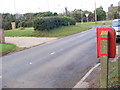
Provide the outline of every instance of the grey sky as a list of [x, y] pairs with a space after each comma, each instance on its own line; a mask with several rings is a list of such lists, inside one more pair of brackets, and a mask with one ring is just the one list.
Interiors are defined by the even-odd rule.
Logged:
[[[1, 0], [0, 3], [0, 13], [7, 13], [5, 12], [13, 13], [20, 13], [35, 12], [41, 12], [48, 11], [55, 12], [59, 13], [64, 12], [64, 7], [65, 7], [69, 8], [67, 9], [71, 11], [75, 9], [80, 9], [92, 11], [95, 9], [94, 2], [95, 4], [95, 0]], [[110, 4], [114, 4], [114, 6], [117, 6], [118, 5], [118, 1], [120, 1], [120, 0], [96, 0], [96, 5], [97, 7], [102, 6], [103, 6], [104, 10], [107, 11], [108, 11], [108, 6], [109, 8]], [[15, 1], [15, 6], [14, 4]]]

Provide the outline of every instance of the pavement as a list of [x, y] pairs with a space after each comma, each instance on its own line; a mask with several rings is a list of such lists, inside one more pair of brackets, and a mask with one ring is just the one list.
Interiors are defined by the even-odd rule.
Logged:
[[117, 54], [118, 52], [117, 56], [120, 57], [120, 40], [118, 44], [117, 42]]
[[5, 37], [6, 44], [7, 43], [12, 43], [18, 46], [19, 47], [24, 47], [28, 48], [38, 45], [49, 42], [56, 40], [58, 38], [49, 38], [45, 37], [41, 38], [40, 36], [40, 38], [34, 37]]
[[[100, 63], [97, 64], [89, 70], [86, 74], [74, 87], [75, 88], [98, 88], [99, 86], [98, 82], [100, 75]], [[116, 48], [116, 58], [112, 60], [112, 62], [117, 61], [115, 60], [119, 57], [120, 59], [120, 40], [118, 43], [117, 41]]]
[[2, 82], [3, 88], [71, 88], [75, 86], [89, 70], [89, 69], [95, 65], [96, 65], [96, 41], [95, 36], [96, 38], [95, 31], [95, 27], [97, 26], [94, 26], [93, 29], [88, 30], [77, 34], [72, 35], [56, 40], [53, 42], [44, 44], [28, 49], [18, 52], [15, 53], [11, 55], [4, 56], [2, 59]]

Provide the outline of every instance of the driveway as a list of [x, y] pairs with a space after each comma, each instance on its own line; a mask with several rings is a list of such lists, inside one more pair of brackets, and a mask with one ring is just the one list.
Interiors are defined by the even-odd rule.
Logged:
[[12, 43], [20, 47], [24, 47], [28, 48], [31, 47], [45, 43], [53, 41], [57, 39], [58, 38], [49, 38], [45, 37], [41, 38], [33, 37], [5, 37], [6, 44], [7, 43]]

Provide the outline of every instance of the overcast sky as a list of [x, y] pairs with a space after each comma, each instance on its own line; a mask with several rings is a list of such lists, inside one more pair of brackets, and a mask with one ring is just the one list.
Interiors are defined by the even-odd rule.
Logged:
[[[12, 14], [16, 13], [20, 13], [35, 12], [41, 12], [48, 11], [60, 13], [64, 12], [64, 7], [67, 7], [69, 11], [71, 11], [75, 9], [80, 9], [92, 11], [95, 9], [95, 0], [0, 0], [0, 13], [7, 13], [5, 12], [14, 13]], [[96, 7], [97, 7], [103, 6], [103, 9], [106, 11], [108, 11], [108, 7], [112, 4], [115, 6], [118, 6], [118, 3], [120, 0], [96, 0]]]

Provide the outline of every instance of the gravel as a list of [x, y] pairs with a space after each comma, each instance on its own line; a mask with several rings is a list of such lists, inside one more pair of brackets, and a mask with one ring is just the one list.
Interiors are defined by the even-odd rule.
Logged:
[[19, 47], [24, 47], [28, 48], [41, 44], [53, 41], [57, 39], [58, 38], [50, 38], [44, 37], [44, 38], [30, 37], [5, 37], [5, 42], [8, 43], [12, 43], [18, 46]]

